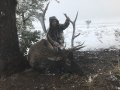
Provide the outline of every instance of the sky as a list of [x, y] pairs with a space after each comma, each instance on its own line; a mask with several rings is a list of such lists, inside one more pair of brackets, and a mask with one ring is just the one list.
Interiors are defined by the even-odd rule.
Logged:
[[116, 19], [120, 18], [120, 0], [58, 0], [61, 2], [59, 3], [55, 2], [55, 0], [51, 0], [51, 3], [50, 4], [46, 15], [47, 19], [48, 20], [50, 16], [56, 16], [60, 21], [64, 21], [65, 17], [64, 18], [64, 13], [65, 13], [72, 19], [74, 18], [78, 10], [79, 13], [78, 20], [93, 19]]
[[[74, 19], [78, 10], [79, 13], [78, 18], [76, 23], [79, 24], [86, 24], [85, 21], [87, 20], [91, 20], [93, 25], [95, 22], [100, 23], [108, 22], [112, 23], [110, 22], [114, 23], [113, 22], [117, 23], [119, 22], [120, 24], [120, 0], [57, 0], [61, 2], [59, 3], [57, 3], [56, 0], [50, 0], [50, 4], [46, 13], [46, 26], [48, 29], [49, 25], [49, 17], [54, 16], [56, 16], [60, 22], [60, 23], [64, 23], [65, 19], [64, 13], [65, 13], [72, 19], [70, 20], [74, 20]], [[36, 27], [40, 28], [40, 25], [39, 20], [36, 25]]]

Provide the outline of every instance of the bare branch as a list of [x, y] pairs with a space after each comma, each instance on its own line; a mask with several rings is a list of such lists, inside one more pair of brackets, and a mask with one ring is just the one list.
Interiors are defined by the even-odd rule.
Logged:
[[46, 13], [46, 12], [50, 3], [50, 1], [46, 6], [43, 12], [44, 18]]
[[45, 15], [48, 8], [50, 1], [46, 6], [44, 10], [43, 9], [43, 13], [37, 14], [40, 16], [37, 18], [40, 22], [42, 27], [45, 34], [47, 34], [47, 32], [45, 24]]
[[40, 7], [40, 9], [43, 13], [45, 11]]
[[30, 11], [40, 22], [43, 30], [46, 35], [47, 33], [47, 32], [45, 24], [45, 15], [48, 8], [50, 1], [46, 6], [44, 10], [40, 8], [40, 11], [41, 9], [42, 13], [37, 12], [32, 10], [33, 11]]
[[23, 20], [26, 21], [31, 17], [33, 16], [31, 15], [28, 16], [28, 17]]

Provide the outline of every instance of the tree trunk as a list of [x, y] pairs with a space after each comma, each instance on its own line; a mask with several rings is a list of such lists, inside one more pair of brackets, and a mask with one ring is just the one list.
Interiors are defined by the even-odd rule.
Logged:
[[19, 47], [17, 32], [16, 23], [16, 17], [15, 13], [16, 9], [16, 4], [17, 4], [16, 0], [1, 0], [0, 3], [0, 74], [5, 73], [11, 73], [18, 70], [18, 69], [22, 69], [20, 68], [24, 66], [21, 66], [25, 63], [24, 62], [22, 55], [20, 54]]

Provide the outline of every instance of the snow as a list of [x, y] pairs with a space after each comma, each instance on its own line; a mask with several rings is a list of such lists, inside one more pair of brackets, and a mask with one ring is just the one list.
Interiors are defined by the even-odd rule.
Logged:
[[[102, 49], [113, 47], [111, 48], [116, 48], [120, 49], [120, 39], [116, 39], [115, 33], [115, 29], [116, 30], [120, 32], [120, 20], [112, 21], [110, 22], [109, 20], [105, 21], [100, 20], [96, 21], [90, 20], [93, 22], [90, 24], [90, 28], [87, 28], [87, 26], [85, 22], [85, 20], [83, 21], [77, 21], [76, 26], [76, 36], [79, 32], [80, 34], [80, 36], [75, 39], [75, 46], [79, 44], [84, 42], [85, 47], [81, 50], [92, 50], [99, 49], [104, 48]], [[72, 29], [72, 25], [70, 25], [64, 32], [65, 41], [66, 47], [70, 47], [71, 45]], [[35, 22], [34, 24], [37, 30], [42, 30], [39, 22]], [[48, 23], [46, 24], [48, 29], [49, 26]]]

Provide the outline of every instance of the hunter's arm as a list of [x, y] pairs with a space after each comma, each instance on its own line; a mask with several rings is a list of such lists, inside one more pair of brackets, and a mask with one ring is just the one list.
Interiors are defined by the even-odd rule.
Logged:
[[70, 21], [67, 17], [66, 20], [64, 24], [60, 24], [60, 30], [64, 30], [69, 26], [70, 22]]

